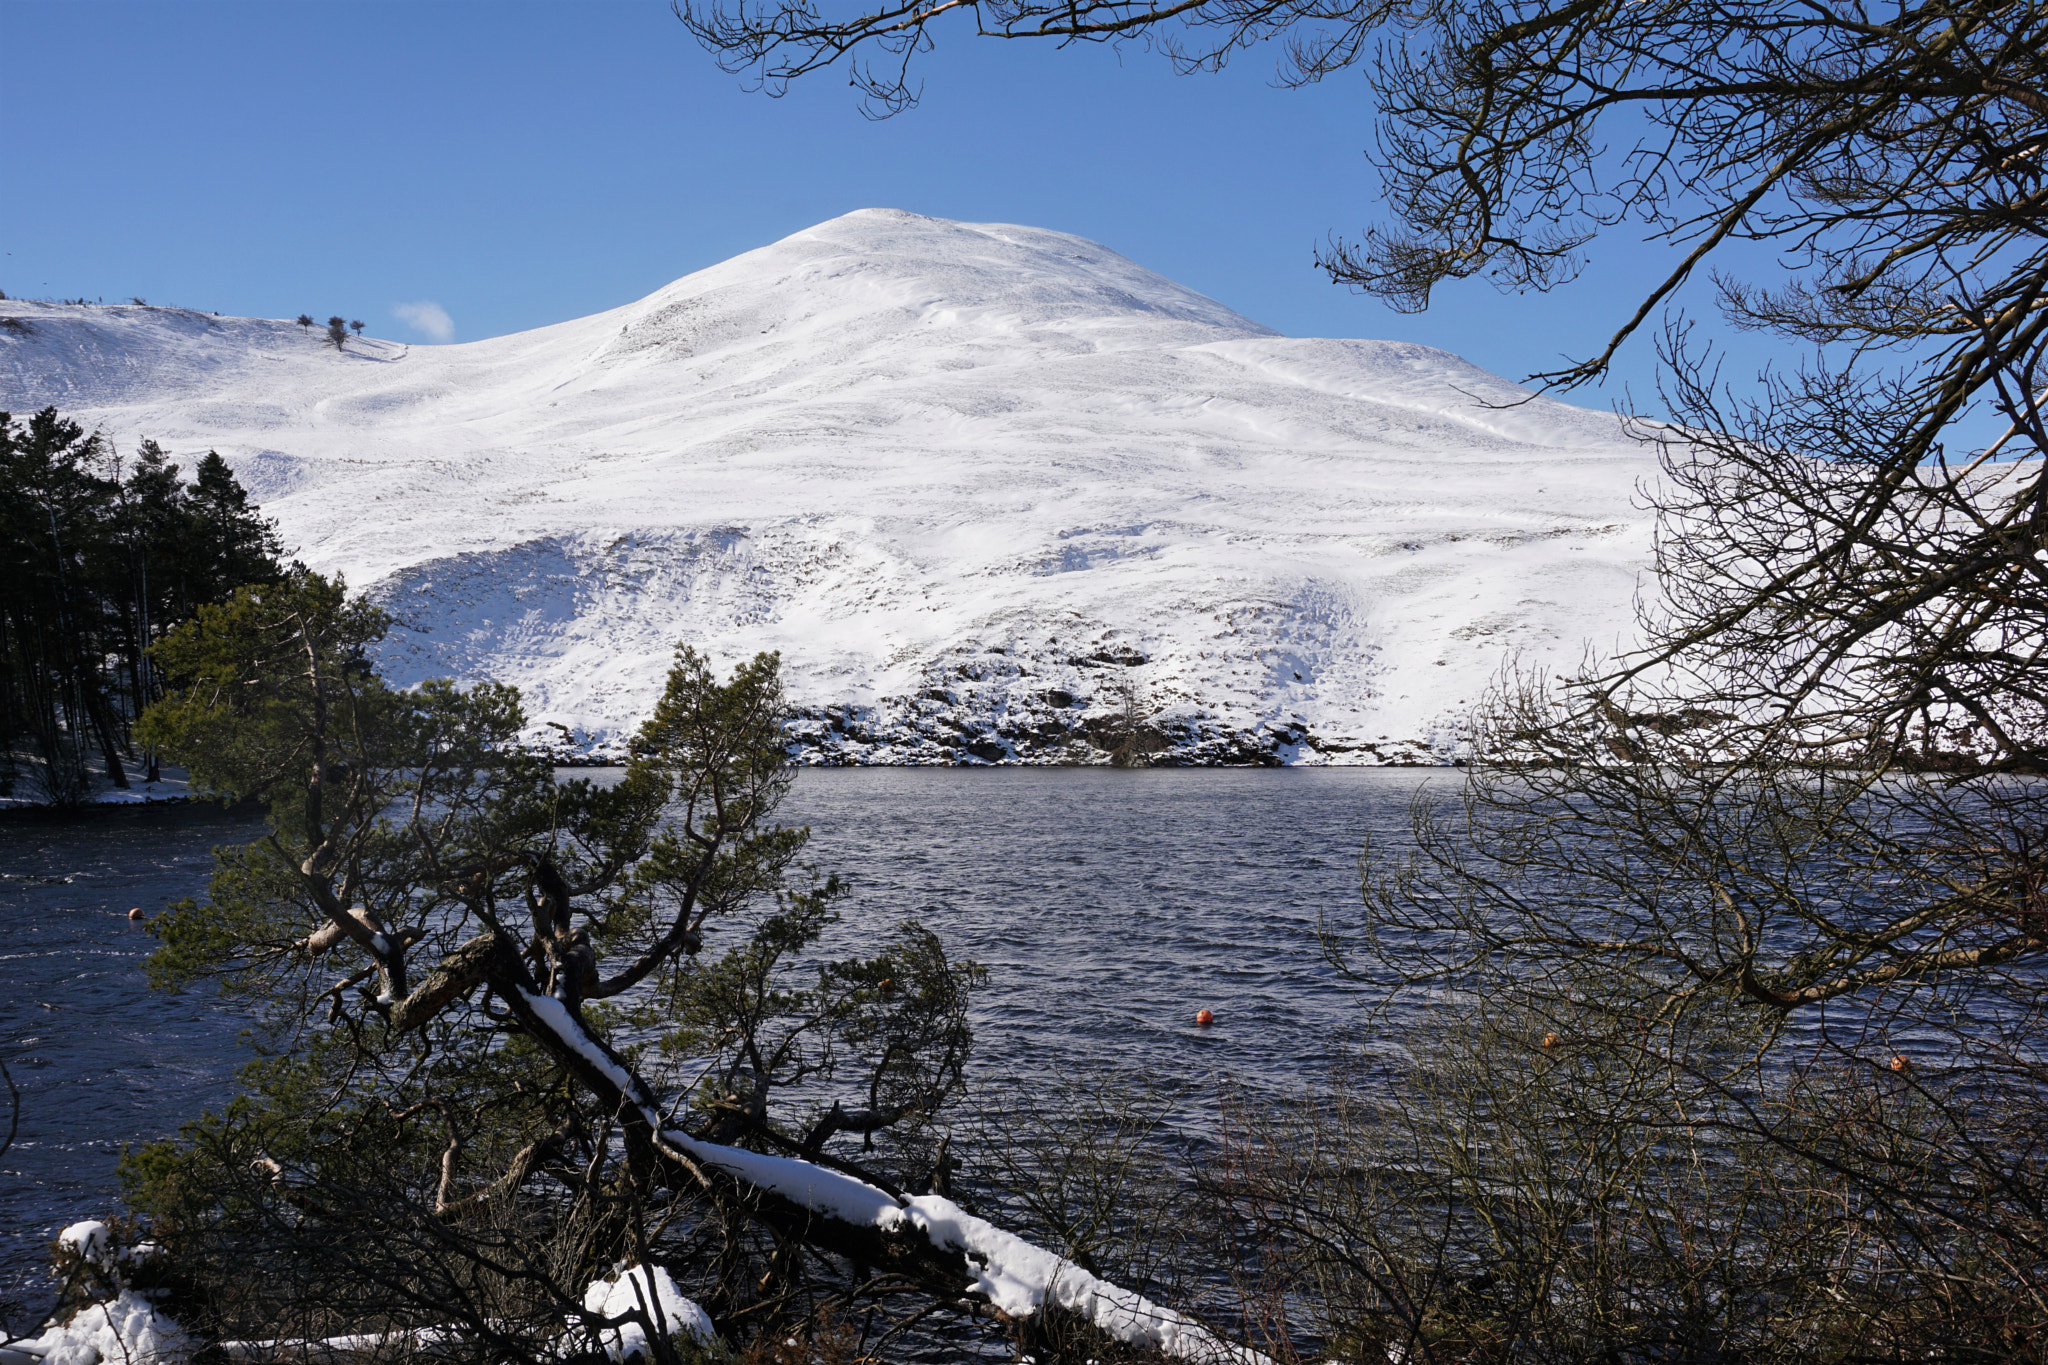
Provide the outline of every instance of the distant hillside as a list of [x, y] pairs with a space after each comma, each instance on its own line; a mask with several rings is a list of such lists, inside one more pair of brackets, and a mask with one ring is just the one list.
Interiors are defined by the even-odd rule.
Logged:
[[401, 621], [382, 663], [393, 677], [502, 678], [524, 690], [535, 736], [606, 753], [648, 708], [678, 639], [727, 661], [766, 647], [782, 650], [808, 756], [823, 762], [1097, 761], [1132, 716], [1161, 761], [1441, 762], [1455, 743], [1457, 714], [1514, 651], [1563, 667], [1626, 638], [1650, 531], [1631, 494], [1654, 462], [1610, 417], [1541, 398], [1506, 408], [1523, 391], [1444, 352], [1395, 342], [1286, 339], [1089, 241], [1042, 230], [866, 209], [701, 271], [624, 308], [523, 334], [446, 347], [351, 339], [343, 353], [294, 324], [144, 307], [0, 303], [0, 406], [20, 413], [52, 403], [121, 441], [154, 435], [178, 458], [218, 448], [306, 562], [374, 593]]

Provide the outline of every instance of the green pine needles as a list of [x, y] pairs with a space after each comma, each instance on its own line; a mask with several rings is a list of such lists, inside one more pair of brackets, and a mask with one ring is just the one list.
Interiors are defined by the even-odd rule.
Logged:
[[[270, 829], [254, 844], [221, 850], [210, 893], [159, 916], [151, 976], [166, 988], [213, 981], [261, 1020], [261, 1057], [247, 1069], [243, 1098], [125, 1163], [132, 1202], [166, 1252], [153, 1264], [180, 1323], [208, 1340], [454, 1332], [439, 1350], [497, 1360], [545, 1360], [599, 1330], [584, 1291], [623, 1262], [664, 1266], [738, 1344], [808, 1319], [872, 1275], [835, 1254], [829, 1218], [795, 1222], [784, 1203], [691, 1160], [676, 1135], [805, 1160], [894, 1190], [930, 1182], [939, 1156], [932, 1124], [958, 1095], [971, 1038], [965, 1010], [977, 967], [950, 961], [934, 936], [912, 923], [830, 954], [845, 885], [802, 864], [808, 831], [773, 823], [789, 782], [778, 658], [764, 653], [722, 678], [685, 647], [619, 781], [566, 780], [515, 745], [524, 720], [515, 690], [501, 685], [390, 687], [367, 661], [390, 621], [335, 583], [303, 570], [205, 609], [153, 651], [175, 687], [138, 725], [143, 739], [189, 767], [198, 790], [264, 802]], [[657, 1356], [714, 1349], [656, 1333]]]

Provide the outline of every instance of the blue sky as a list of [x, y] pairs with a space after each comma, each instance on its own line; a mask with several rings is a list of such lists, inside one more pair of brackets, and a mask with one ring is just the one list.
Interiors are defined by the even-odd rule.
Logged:
[[[458, 341], [525, 329], [620, 305], [701, 267], [857, 207], [888, 206], [956, 219], [1028, 223], [1090, 237], [1290, 335], [1397, 337], [1445, 347], [1512, 378], [1594, 350], [1671, 257], [1624, 230], [1605, 237], [1588, 277], [1551, 296], [1504, 297], [1481, 283], [1444, 288], [1429, 313], [1409, 317], [1333, 286], [1310, 265], [1315, 246], [1333, 231], [1354, 234], [1377, 218], [1366, 91], [1355, 77], [1296, 92], [1272, 87], [1272, 54], [1250, 53], [1221, 75], [1177, 76], [1151, 52], [957, 39], [924, 62], [924, 103], [893, 120], [866, 120], [842, 77], [824, 73], [777, 100], [749, 91], [689, 39], [662, 0], [462, 1], [0, 0], [0, 172], [10, 190], [0, 229], [0, 290], [32, 297], [141, 298], [228, 314], [362, 317], [373, 334], [430, 339], [393, 309], [429, 301], [446, 310]], [[1589, 405], [1610, 403], [1624, 384], [1652, 399], [1654, 363], [1645, 337]]]

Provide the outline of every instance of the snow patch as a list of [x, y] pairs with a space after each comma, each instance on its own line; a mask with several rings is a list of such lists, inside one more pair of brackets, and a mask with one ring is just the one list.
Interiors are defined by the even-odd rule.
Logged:
[[109, 1229], [107, 1224], [98, 1220], [84, 1220], [68, 1226], [59, 1233], [57, 1240], [59, 1246], [76, 1253], [89, 1264], [106, 1265], [109, 1242]]
[[[589, 1285], [584, 1298], [585, 1310], [615, 1320], [638, 1311], [672, 1335], [687, 1334], [707, 1343], [716, 1335], [711, 1319], [702, 1307], [681, 1293], [668, 1271], [658, 1266], [636, 1266]], [[600, 1335], [601, 1345], [612, 1360], [625, 1362], [638, 1355], [644, 1360], [652, 1360], [647, 1329], [639, 1322], [623, 1322], [617, 1327], [604, 1329]]]
[[6, 1350], [40, 1358], [45, 1365], [150, 1365], [154, 1362], [179, 1362], [188, 1358], [195, 1345], [185, 1331], [136, 1292], [124, 1287], [113, 1301], [94, 1304], [78, 1312], [68, 1323], [48, 1328], [37, 1336], [7, 1343]]

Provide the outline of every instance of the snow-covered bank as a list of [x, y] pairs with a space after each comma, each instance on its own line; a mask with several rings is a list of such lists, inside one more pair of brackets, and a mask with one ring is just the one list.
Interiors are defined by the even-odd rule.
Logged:
[[[103, 774], [95, 772], [94, 790], [81, 805], [88, 807], [117, 807], [184, 803], [192, 799], [189, 785], [181, 771], [168, 772], [159, 780], [152, 783], [132, 776], [128, 788], [118, 788], [106, 783]], [[17, 779], [12, 792], [0, 793], [0, 814], [17, 811], [45, 811], [61, 808], [52, 806], [32, 773]]]
[[[185, 1365], [201, 1355], [251, 1365], [284, 1360], [300, 1365], [346, 1365], [350, 1362], [386, 1359], [395, 1354], [431, 1356], [463, 1340], [455, 1328], [407, 1328], [321, 1339], [203, 1342], [194, 1338], [153, 1302], [161, 1293], [132, 1287], [128, 1272], [155, 1253], [153, 1246], [117, 1247], [107, 1223], [88, 1219], [68, 1226], [57, 1238], [60, 1257], [95, 1275], [104, 1298], [84, 1304], [29, 1336], [0, 1339], [0, 1365]], [[682, 1294], [668, 1271], [658, 1266], [630, 1266], [589, 1284], [583, 1303], [597, 1344], [613, 1361], [652, 1360], [645, 1318], [669, 1334], [711, 1341], [717, 1334], [703, 1308]], [[573, 1330], [563, 1338], [561, 1358], [572, 1355], [577, 1337]]]
[[0, 1365], [184, 1365], [197, 1345], [176, 1322], [161, 1313], [146, 1294], [137, 1292], [126, 1283], [126, 1271], [134, 1261], [148, 1257], [150, 1247], [122, 1248], [114, 1246], [107, 1224], [97, 1220], [85, 1220], [66, 1227], [56, 1239], [61, 1254], [102, 1275], [113, 1295], [103, 1301], [87, 1304], [63, 1321], [50, 1323], [34, 1335], [18, 1339], [0, 1338]]
[[149, 308], [0, 304], [0, 408], [61, 407], [123, 441], [154, 434], [186, 462], [211, 446], [226, 455], [304, 560], [372, 591], [400, 621], [381, 664], [397, 679], [495, 677], [522, 687], [537, 740], [607, 755], [644, 715], [679, 639], [728, 661], [767, 647], [782, 650], [806, 756], [820, 762], [1096, 762], [1129, 690], [1166, 762], [1438, 762], [1454, 751], [1459, 713], [1512, 652], [1561, 668], [1626, 638], [1650, 531], [1631, 494], [1653, 461], [1609, 416], [1526, 395], [1449, 354], [1400, 342], [1286, 339], [1093, 243], [1053, 232], [868, 209], [694, 274], [612, 312], [487, 342], [428, 347], [353, 340], [341, 353], [294, 324]]

